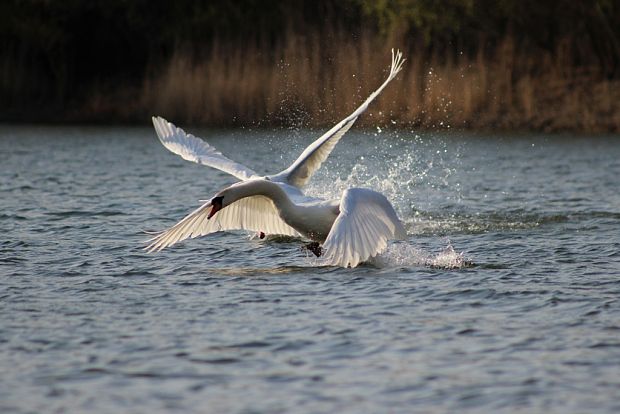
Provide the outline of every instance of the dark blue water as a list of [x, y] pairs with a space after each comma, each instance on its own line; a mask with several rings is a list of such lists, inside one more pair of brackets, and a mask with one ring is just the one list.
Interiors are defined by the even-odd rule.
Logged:
[[[620, 404], [620, 137], [446, 135], [408, 132], [349, 132], [310, 186], [310, 194], [336, 197], [346, 186], [366, 186], [384, 192], [395, 205], [411, 236], [407, 242], [392, 246], [375, 264], [351, 269], [315, 267], [297, 240], [249, 240], [246, 234], [220, 234], [188, 241], [153, 256], [142, 252], [143, 230], [160, 230], [173, 223], [232, 180], [223, 173], [178, 159], [161, 147], [151, 129], [2, 126], [0, 136], [0, 412], [36, 412], [143, 413], [162, 412], [239, 413], [319, 412], [331, 413], [424, 412], [619, 412]], [[260, 172], [270, 173], [286, 166], [316, 135], [307, 131], [199, 131], [226, 154]], [[476, 266], [457, 268], [465, 260], [473, 261]]]

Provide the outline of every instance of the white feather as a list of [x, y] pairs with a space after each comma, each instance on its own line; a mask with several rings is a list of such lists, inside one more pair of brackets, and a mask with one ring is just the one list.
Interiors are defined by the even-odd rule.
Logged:
[[[306, 185], [308, 181], [328, 157], [339, 141], [352, 126], [361, 114], [366, 111], [369, 105], [397, 75], [401, 71], [404, 60], [400, 51], [395, 52], [392, 48], [392, 61], [389, 75], [382, 85], [369, 96], [355, 111], [337, 124], [307, 147], [297, 159], [286, 169], [277, 174], [268, 176], [272, 181], [284, 183], [300, 188]], [[157, 135], [164, 146], [169, 150], [187, 160], [219, 169], [232, 175], [243, 181], [257, 177], [256, 172], [249, 168], [229, 159], [216, 149], [200, 138], [188, 133], [161, 117], [152, 117], [153, 122]]]
[[159, 251], [182, 240], [221, 231], [238, 229], [294, 236], [304, 236], [323, 243], [325, 263], [334, 266], [353, 267], [377, 255], [386, 248], [388, 240], [406, 238], [405, 230], [388, 200], [382, 195], [371, 190], [358, 188], [346, 190], [341, 199], [328, 201], [304, 196], [300, 190], [329, 155], [337, 143], [369, 105], [399, 72], [404, 61], [400, 52], [392, 52], [392, 64], [389, 76], [379, 88], [368, 97], [366, 101], [351, 114], [310, 145], [304, 151], [290, 167], [276, 175], [260, 178], [250, 169], [229, 159], [207, 143], [159, 117], [152, 117], [158, 137], [166, 148], [185, 159], [213, 167], [234, 175], [242, 181], [219, 192], [217, 196], [222, 207], [211, 219], [207, 218], [211, 211], [212, 201], [207, 202], [173, 226], [147, 241], [146, 251]]
[[160, 233], [148, 240], [149, 245], [145, 248], [148, 252], [159, 251], [188, 238], [193, 238], [221, 231], [232, 230], [244, 230], [300, 237], [300, 234], [281, 219], [271, 200], [260, 195], [240, 199], [217, 213], [210, 219], [206, 219], [212, 207], [210, 200], [170, 228]]
[[228, 173], [236, 177], [241, 180], [246, 180], [258, 175], [253, 170], [227, 158], [215, 148], [199, 138], [191, 134], [187, 134], [184, 130], [167, 121], [161, 117], [151, 117], [157, 134], [162, 144], [169, 150], [187, 160], [215, 168]]
[[369, 105], [397, 75], [401, 71], [404, 60], [400, 51], [395, 52], [392, 48], [392, 62], [390, 72], [388, 77], [379, 88], [372, 93], [356, 110], [307, 147], [292, 165], [283, 171], [271, 177], [272, 181], [281, 181], [299, 187], [305, 186], [313, 174], [319, 169], [321, 165], [328, 157], [338, 142], [342, 137], [351, 127], [362, 113], [367, 110]]
[[381, 194], [368, 189], [352, 188], [344, 192], [339, 205], [333, 201], [314, 199], [301, 203], [294, 203], [284, 185], [264, 179], [257, 179], [234, 184], [218, 193], [217, 197], [224, 205], [210, 220], [206, 218], [211, 211], [212, 201], [206, 203], [167, 230], [157, 235], [148, 241], [147, 252], [158, 251], [185, 239], [225, 230], [239, 229], [294, 236], [304, 236], [323, 243], [324, 257], [324, 264], [345, 267], [353, 267], [375, 256], [386, 248], [388, 240], [406, 238], [405, 230], [388, 200]]
[[340, 213], [333, 224], [330, 232], [323, 245], [325, 263], [333, 266], [354, 267], [382, 252], [387, 246], [388, 239], [402, 239], [406, 238], [406, 232], [389, 201], [380, 193], [368, 189], [354, 188], [345, 191], [341, 199], [340, 208]]

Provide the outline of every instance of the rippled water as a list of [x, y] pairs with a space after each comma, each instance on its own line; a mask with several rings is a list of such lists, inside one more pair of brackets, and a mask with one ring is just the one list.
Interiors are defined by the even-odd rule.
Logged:
[[[410, 234], [408, 241], [394, 245], [373, 264], [351, 269], [316, 267], [293, 239], [249, 240], [246, 234], [220, 234], [188, 241], [153, 256], [142, 252], [143, 231], [167, 227], [232, 180], [225, 174], [180, 160], [161, 147], [150, 128], [84, 128], [4, 126], [0, 128], [0, 412], [205, 412], [220, 413], [335, 412], [358, 413], [397, 412], [619, 412], [620, 404], [620, 142], [618, 137], [527, 136], [510, 137], [383, 131], [349, 132], [308, 189], [314, 195], [337, 196], [344, 187], [361, 185], [382, 191], [393, 201]], [[265, 174], [286, 166], [315, 136], [309, 131], [198, 131], [229, 156]], [[466, 260], [475, 266], [451, 269]]]

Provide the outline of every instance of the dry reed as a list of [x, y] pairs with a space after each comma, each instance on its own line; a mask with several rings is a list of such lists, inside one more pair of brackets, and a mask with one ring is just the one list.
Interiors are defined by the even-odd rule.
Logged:
[[226, 125], [235, 124], [276, 124], [308, 126], [324, 125], [339, 120], [356, 107], [382, 81], [388, 70], [390, 48], [400, 46], [408, 59], [404, 70], [359, 122], [368, 126], [395, 122], [403, 126], [431, 128], [519, 129], [552, 131], [565, 130], [600, 132], [620, 132], [620, 81], [602, 77], [596, 67], [574, 67], [565, 48], [536, 55], [520, 52], [511, 38], [507, 38], [490, 53], [481, 51], [473, 55], [449, 52], [444, 55], [424, 53], [423, 48], [412, 46], [408, 39], [396, 36], [384, 40], [366, 32], [354, 40], [336, 31], [328, 35], [289, 35], [284, 42], [267, 51], [254, 46], [231, 49], [215, 44], [207, 57], [197, 60], [180, 53], [176, 54], [164, 70], [145, 80], [137, 102], [131, 106], [139, 115], [158, 114], [182, 124], [191, 123]]

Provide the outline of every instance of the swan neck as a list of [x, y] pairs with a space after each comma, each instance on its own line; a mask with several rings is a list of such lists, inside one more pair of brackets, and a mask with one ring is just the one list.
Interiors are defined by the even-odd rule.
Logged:
[[255, 181], [251, 181], [245, 182], [241, 185], [238, 188], [237, 194], [235, 194], [235, 199], [237, 200], [248, 197], [255, 196], [263, 196], [268, 198], [273, 201], [277, 209], [282, 210], [289, 209], [294, 205], [284, 190], [278, 185], [266, 180], [257, 180]]

